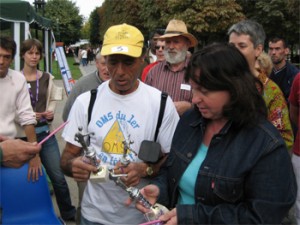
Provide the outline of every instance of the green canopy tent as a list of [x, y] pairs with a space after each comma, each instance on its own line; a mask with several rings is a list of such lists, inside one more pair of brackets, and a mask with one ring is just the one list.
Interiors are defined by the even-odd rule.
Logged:
[[45, 54], [45, 66], [44, 70], [49, 72], [51, 67], [51, 54], [50, 50], [54, 37], [52, 30], [52, 21], [39, 15], [35, 12], [33, 7], [31, 6], [29, 2], [18, 0], [0, 0], [0, 29], [3, 30], [10, 28], [12, 29], [13, 37], [17, 45], [17, 52], [15, 58], [15, 69], [20, 71], [21, 64], [21, 60], [19, 56], [19, 52], [20, 44], [22, 41], [31, 37], [30, 29], [38, 29], [43, 31], [43, 43]]

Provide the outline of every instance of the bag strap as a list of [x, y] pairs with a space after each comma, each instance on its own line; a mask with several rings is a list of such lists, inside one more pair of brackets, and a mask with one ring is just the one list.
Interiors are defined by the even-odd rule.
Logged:
[[[161, 94], [161, 98], [159, 114], [157, 123], [154, 139], [155, 142], [157, 139], [157, 138], [162, 121], [165, 109], [167, 99], [168, 95], [166, 92], [162, 92]], [[97, 93], [97, 89], [93, 89], [89, 92], [91, 92], [90, 103], [89, 102], [88, 113], [88, 124], [90, 123], [91, 117], [92, 112], [94, 104], [96, 99]]]
[[156, 142], [158, 135], [159, 131], [162, 121], [164, 114], [166, 103], [168, 95], [166, 92], [162, 92], [161, 94], [161, 98], [160, 107], [159, 115], [158, 119], [155, 133], [154, 140]]
[[92, 112], [94, 104], [96, 99], [97, 93], [97, 89], [93, 89], [89, 92], [91, 92], [90, 103], [89, 102], [88, 113], [88, 124], [90, 123], [91, 117]]

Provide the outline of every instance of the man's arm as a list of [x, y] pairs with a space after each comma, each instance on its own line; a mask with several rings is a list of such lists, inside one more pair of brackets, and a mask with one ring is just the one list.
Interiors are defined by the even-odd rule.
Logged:
[[193, 105], [192, 104], [191, 102], [185, 101], [177, 101], [179, 102], [174, 102], [174, 104], [179, 115], [182, 116], [187, 110], [191, 109]]
[[97, 172], [97, 168], [94, 166], [84, 162], [81, 155], [81, 148], [72, 144], [68, 142], [67, 142], [61, 157], [60, 165], [65, 175], [72, 177], [77, 181], [87, 181], [89, 178], [90, 172]]
[[293, 123], [297, 125], [298, 125], [299, 115], [298, 117], [299, 113], [299, 108], [290, 103], [290, 109], [289, 107], [290, 111], [290, 118]]

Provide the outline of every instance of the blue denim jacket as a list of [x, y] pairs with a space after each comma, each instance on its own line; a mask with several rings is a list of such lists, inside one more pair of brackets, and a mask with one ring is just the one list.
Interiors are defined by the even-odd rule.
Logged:
[[194, 193], [196, 205], [177, 205], [178, 195], [178, 184], [182, 175], [195, 155], [201, 143], [205, 129], [205, 121], [196, 110], [191, 110], [182, 117], [175, 132], [170, 153], [168, 159], [162, 168], [158, 176], [153, 182], [160, 187], [160, 194], [158, 202], [170, 208], [177, 207], [178, 224], [279, 224], [295, 201], [297, 188], [290, 158], [284, 142], [276, 128], [270, 123], [264, 119], [252, 128], [244, 128], [237, 131], [229, 121], [218, 135], [214, 136], [209, 146], [207, 155], [200, 168], [196, 181]]

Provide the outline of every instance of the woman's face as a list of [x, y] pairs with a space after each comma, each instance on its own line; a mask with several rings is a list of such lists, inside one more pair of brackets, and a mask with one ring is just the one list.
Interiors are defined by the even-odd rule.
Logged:
[[23, 54], [24, 62], [25, 64], [30, 67], [36, 67], [38, 64], [41, 58], [41, 54], [38, 50], [37, 47], [33, 46], [30, 50], [26, 51], [24, 55]]
[[227, 91], [214, 91], [208, 90], [191, 81], [192, 95], [193, 93], [192, 103], [196, 105], [198, 109], [204, 118], [214, 120], [224, 119], [223, 114], [223, 107], [229, 103], [230, 99], [230, 93]]

